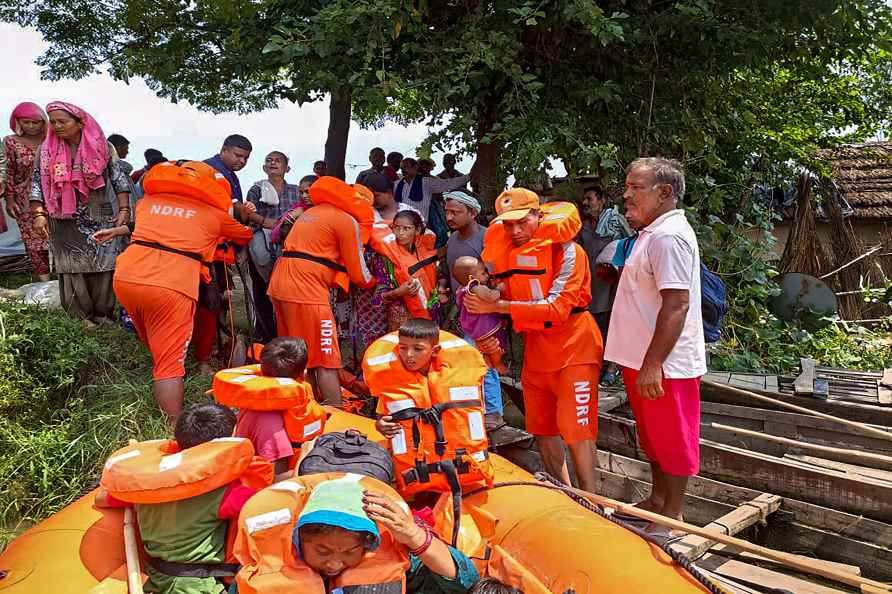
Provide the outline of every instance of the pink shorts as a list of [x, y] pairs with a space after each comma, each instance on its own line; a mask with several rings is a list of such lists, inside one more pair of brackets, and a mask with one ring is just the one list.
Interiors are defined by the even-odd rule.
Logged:
[[257, 455], [270, 462], [289, 457], [293, 455], [293, 449], [284, 424], [283, 411], [256, 411], [241, 409], [238, 413], [235, 436], [249, 439], [253, 444]]
[[642, 398], [638, 393], [636, 385], [638, 370], [623, 368], [623, 376], [625, 387], [636, 421], [638, 437], [642, 448], [651, 462], [656, 464], [664, 473], [674, 476], [694, 476], [698, 474], [700, 463], [700, 378], [663, 378], [662, 385], [665, 395], [653, 400]]

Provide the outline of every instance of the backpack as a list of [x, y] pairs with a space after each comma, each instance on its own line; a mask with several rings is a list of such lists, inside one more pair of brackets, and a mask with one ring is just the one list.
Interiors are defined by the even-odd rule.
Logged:
[[366, 435], [354, 429], [348, 429], [347, 431], [330, 433], [318, 437], [313, 448], [301, 462], [297, 472], [299, 476], [310, 474], [329, 472], [343, 472], [368, 476], [389, 484], [393, 482], [395, 474], [393, 461], [389, 452], [382, 446], [368, 439]]
[[700, 273], [701, 277], [701, 308], [705, 342], [709, 343], [718, 341], [720, 337], [723, 319], [728, 309], [726, 297], [726, 288], [719, 276], [708, 270], [701, 261]]

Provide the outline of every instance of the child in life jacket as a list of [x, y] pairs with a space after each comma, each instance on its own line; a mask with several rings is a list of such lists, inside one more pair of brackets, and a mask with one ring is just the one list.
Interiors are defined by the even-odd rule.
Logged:
[[[273, 463], [277, 481], [288, 477], [290, 462], [294, 453], [294, 444], [286, 426], [285, 412], [281, 410], [252, 410], [243, 406], [238, 409], [235, 436], [249, 439], [253, 444], [258, 455]], [[285, 378], [299, 382], [303, 382], [308, 356], [307, 346], [304, 340], [298, 337], [277, 337], [264, 346], [260, 354], [260, 370], [263, 377]], [[237, 405], [227, 399], [224, 404]], [[318, 427], [321, 432], [321, 422]]]
[[488, 366], [503, 374], [509, 371], [502, 361], [502, 357], [505, 351], [506, 339], [504, 320], [502, 316], [494, 313], [476, 314], [469, 312], [464, 305], [464, 299], [467, 294], [477, 295], [485, 301], [495, 303], [501, 298], [501, 287], [490, 287], [490, 276], [483, 262], [471, 256], [461, 256], [454, 262], [452, 274], [460, 286], [455, 295], [456, 303], [459, 309], [459, 320], [464, 333], [476, 342], [495, 336], [498, 340], [499, 345], [498, 349], [490, 352], [481, 351]]
[[[235, 520], [244, 504], [261, 488], [272, 483], [272, 470], [267, 462], [251, 463], [257, 478], [237, 480], [199, 495], [162, 503], [135, 504], [140, 534], [147, 560], [142, 569], [149, 576], [143, 590], [148, 593], [179, 594], [223, 594], [228, 588], [215, 576], [235, 573], [237, 567], [227, 564], [227, 537], [230, 520]], [[242, 450], [252, 454], [254, 449], [245, 441], [231, 438], [236, 420], [235, 414], [228, 408], [212, 403], [191, 405], [180, 414], [174, 432], [178, 453], [161, 457], [151, 468], [158, 473], [181, 463], [183, 467], [189, 466], [189, 450], [219, 439], [219, 448], [234, 448], [243, 443]], [[152, 457], [152, 451], [141, 452], [133, 449], [149, 450], [152, 444], [167, 444], [163, 441], [137, 444], [108, 460], [101, 483], [103, 487], [96, 497], [96, 507], [125, 507], [131, 504], [107, 492], [116, 493], [113, 480], [114, 466]], [[220, 474], [233, 469], [221, 462]]]

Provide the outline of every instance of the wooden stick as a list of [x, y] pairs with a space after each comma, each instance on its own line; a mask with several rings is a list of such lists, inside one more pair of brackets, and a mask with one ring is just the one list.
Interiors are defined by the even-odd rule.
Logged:
[[856, 463], [886, 470], [892, 470], [892, 457], [870, 452], [825, 446], [741, 428], [715, 423], [710, 423], [710, 427], [722, 431], [739, 434], [786, 445], [796, 448], [821, 452], [833, 455], [839, 458], [846, 458], [845, 462], [853, 463], [853, 459]]
[[134, 511], [132, 507], [126, 507], [124, 513], [124, 540], [129, 589], [129, 594], [143, 594], [142, 579], [136, 535], [134, 517]]
[[605, 497], [574, 488], [569, 488], [576, 494], [599, 506], [610, 507], [627, 515], [633, 516], [677, 530], [707, 538], [713, 541], [733, 546], [758, 555], [805, 573], [822, 577], [860, 589], [862, 593], [885, 594], [892, 592], [892, 585], [887, 584], [825, 566], [806, 558], [763, 547], [735, 537], [708, 531], [702, 528]]
[[848, 420], [828, 414], [802, 407], [769, 397], [722, 383], [712, 381], [704, 378], [700, 383], [720, 389], [729, 391], [746, 396], [804, 414], [814, 416], [839, 423], [851, 427], [856, 428], [865, 433], [869, 433], [873, 436], [892, 441], [892, 433], [870, 426], [866, 424]]

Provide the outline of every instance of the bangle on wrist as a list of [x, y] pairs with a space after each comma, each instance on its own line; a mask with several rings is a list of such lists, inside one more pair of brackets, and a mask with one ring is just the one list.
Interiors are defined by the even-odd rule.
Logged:
[[433, 541], [433, 532], [427, 524], [417, 519], [414, 522], [425, 531], [425, 539], [422, 545], [413, 549], [409, 549], [410, 554], [417, 557], [425, 553], [431, 545]]

